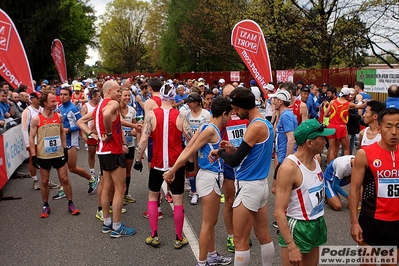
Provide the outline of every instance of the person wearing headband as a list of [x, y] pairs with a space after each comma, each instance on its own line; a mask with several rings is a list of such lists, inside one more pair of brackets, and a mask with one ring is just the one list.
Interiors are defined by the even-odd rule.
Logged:
[[233, 111], [240, 119], [248, 119], [249, 123], [240, 145], [236, 148], [228, 141], [222, 141], [219, 148], [214, 150], [210, 153], [209, 158], [212, 161], [220, 157], [231, 167], [235, 167], [236, 189], [236, 196], [233, 205], [233, 217], [234, 223], [233, 227], [234, 235], [235, 253], [234, 266], [240, 266], [249, 265], [250, 261], [249, 239], [252, 226], [261, 248], [262, 265], [272, 266], [274, 251], [274, 246], [267, 227], [268, 215], [267, 211], [268, 183], [267, 178], [270, 168], [272, 156], [272, 149], [274, 137], [272, 124], [261, 115], [255, 104], [255, 96], [251, 91], [245, 88], [236, 88], [230, 94], [230, 99]]
[[[148, 212], [148, 216], [151, 229], [151, 235], [145, 239], [146, 244], [155, 247], [160, 246], [160, 239], [158, 233], [158, 202], [163, 181], [163, 174], [174, 166], [177, 159], [182, 152], [182, 144], [183, 124], [184, 120], [179, 111], [172, 107], [176, 94], [176, 91], [172, 84], [166, 83], [160, 89], [159, 96], [162, 101], [160, 107], [145, 113], [145, 122], [140, 141], [137, 147], [136, 161], [134, 167], [135, 170], [142, 171], [143, 165], [141, 161], [149, 139], [150, 135], [152, 136], [153, 146], [153, 152], [150, 171], [149, 170]], [[176, 237], [174, 244], [174, 249], [180, 249], [188, 244], [187, 238], [183, 237], [183, 232], [184, 212], [183, 201], [185, 174], [185, 167], [180, 167], [176, 172], [174, 181], [169, 183], [172, 194], [174, 209], [174, 218], [176, 233]]]

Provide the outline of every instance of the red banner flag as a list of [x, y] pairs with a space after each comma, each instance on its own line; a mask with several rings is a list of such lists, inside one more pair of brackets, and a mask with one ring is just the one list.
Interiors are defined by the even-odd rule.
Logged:
[[28, 59], [26, 55], [24, 47], [14, 24], [8, 15], [0, 8], [0, 74], [14, 89], [18, 88], [22, 84], [28, 86], [28, 93], [32, 93], [34, 87], [30, 68]]
[[55, 64], [58, 74], [63, 84], [67, 81], [67, 76], [66, 63], [64, 49], [62, 44], [60, 40], [59, 39], [55, 39], [52, 43], [51, 50], [51, 55]]
[[266, 89], [268, 82], [272, 81], [272, 75], [268, 52], [263, 32], [257, 23], [251, 20], [243, 20], [235, 25], [232, 31], [231, 39], [231, 43], [234, 47], [249, 70], [259, 86], [267, 96]]

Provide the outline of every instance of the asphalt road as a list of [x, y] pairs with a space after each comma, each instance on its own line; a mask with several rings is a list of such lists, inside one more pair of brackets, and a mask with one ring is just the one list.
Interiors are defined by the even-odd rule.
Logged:
[[[72, 216], [67, 211], [67, 202], [65, 198], [60, 200], [49, 200], [52, 211], [48, 219], [39, 219], [42, 204], [40, 192], [32, 190], [32, 180], [28, 178], [20, 178], [10, 179], [3, 189], [3, 196], [23, 197], [18, 200], [4, 200], [0, 202], [0, 265], [149, 265], [185, 265], [192, 266], [196, 265], [198, 250], [198, 238], [201, 222], [201, 204], [191, 206], [187, 191], [184, 199], [186, 220], [185, 225], [185, 231], [193, 240], [190, 245], [180, 250], [173, 249], [174, 233], [173, 213], [170, 204], [163, 200], [162, 205], [164, 219], [159, 221], [159, 230], [161, 245], [158, 249], [146, 245], [144, 241], [150, 233], [149, 221], [141, 215], [147, 208], [147, 190], [148, 170], [146, 166], [141, 174], [132, 169], [132, 181], [130, 185], [130, 193], [138, 202], [125, 205], [127, 213], [122, 215], [122, 220], [127, 226], [136, 228], [137, 232], [134, 236], [115, 239], [101, 233], [102, 222], [95, 218], [97, 203], [96, 195], [87, 195], [88, 181], [74, 174], [69, 174], [73, 189], [73, 201], [82, 213], [78, 216]], [[344, 209], [339, 212], [332, 211], [326, 204], [325, 217], [328, 228], [328, 240], [327, 245], [355, 245], [350, 236], [349, 212], [346, 207], [347, 203], [344, 198]], [[274, 265], [281, 265], [277, 231], [270, 225], [273, 221], [274, 197], [270, 192], [268, 201], [269, 219], [268, 227], [271, 233], [275, 247]], [[222, 212], [220, 212], [216, 232], [217, 249], [221, 254], [235, 256], [228, 252], [225, 245], [227, 236], [224, 227]], [[253, 244], [251, 251], [251, 265], [261, 265], [260, 246], [253, 235]], [[82, 148], [78, 153], [78, 164], [88, 171], [87, 152]], [[23, 164], [17, 171], [22, 172], [27, 172], [27, 165]], [[51, 175], [53, 180], [58, 183], [56, 171], [52, 170]], [[269, 175], [269, 191], [271, 186], [273, 167]], [[56, 194], [57, 190], [53, 189], [50, 193], [50, 197]], [[99, 169], [97, 160], [95, 169]]]

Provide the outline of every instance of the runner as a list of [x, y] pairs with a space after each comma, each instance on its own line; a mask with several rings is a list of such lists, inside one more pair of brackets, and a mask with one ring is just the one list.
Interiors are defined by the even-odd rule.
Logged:
[[342, 209], [342, 203], [339, 194], [348, 199], [348, 195], [341, 187], [349, 184], [351, 180], [352, 169], [355, 156], [351, 155], [346, 155], [338, 157], [329, 163], [324, 173], [325, 186], [327, 202], [331, 206], [333, 210], [338, 211]]
[[[62, 103], [60, 108], [60, 112], [63, 117], [63, 122], [64, 130], [66, 134], [66, 139], [68, 150], [68, 159], [67, 163], [69, 171], [82, 177], [89, 181], [89, 186], [88, 193], [91, 194], [97, 189], [99, 178], [93, 175], [91, 175], [82, 168], [77, 165], [77, 151], [79, 148], [80, 140], [79, 138], [80, 130], [76, 123], [81, 117], [80, 112], [76, 106], [72, 104], [71, 100], [72, 92], [69, 88], [62, 88], [60, 91], [60, 95]], [[66, 196], [62, 186], [58, 192], [53, 198], [53, 199], [57, 200], [65, 197]]]
[[133, 165], [135, 146], [136, 124], [136, 110], [132, 107], [127, 105], [131, 102], [131, 96], [130, 89], [126, 88], [122, 90], [122, 97], [120, 103], [120, 110], [122, 118], [122, 127], [124, 134], [126, 143], [127, 143], [129, 151], [128, 153], [124, 155], [126, 164], [126, 188], [124, 196], [124, 201], [128, 203], [135, 203], [136, 201], [129, 193], [129, 188], [131, 180], [131, 170]]
[[367, 105], [366, 110], [363, 116], [364, 120], [364, 123], [368, 125], [368, 127], [362, 130], [359, 134], [359, 146], [362, 147], [370, 145], [381, 140], [381, 136], [378, 130], [378, 114], [382, 111], [386, 109], [385, 103], [373, 100], [368, 102], [367, 101]]
[[[158, 206], [160, 191], [163, 181], [163, 174], [170, 169], [172, 165], [176, 165], [175, 162], [182, 150], [181, 140], [183, 123], [183, 117], [179, 115], [179, 111], [173, 108], [172, 104], [176, 95], [173, 85], [166, 83], [160, 90], [160, 95], [162, 102], [160, 108], [156, 108], [146, 113], [146, 118], [144, 130], [140, 141], [137, 148], [137, 154], [134, 169], [142, 171], [143, 165], [141, 160], [150, 135], [152, 135], [154, 151], [151, 166], [148, 185], [149, 189], [148, 196], [148, 213], [151, 230], [151, 235], [145, 239], [146, 244], [155, 247], [160, 246], [160, 239], [158, 235]], [[180, 249], [189, 243], [187, 238], [183, 237], [184, 208], [183, 204], [184, 182], [184, 168], [180, 167], [177, 171], [175, 179], [170, 182], [174, 206], [174, 219], [176, 234], [174, 245], [174, 249]]]
[[[184, 100], [187, 104], [190, 109], [182, 114], [185, 120], [183, 130], [184, 128], [185, 145], [186, 147], [198, 129], [205, 123], [209, 123], [211, 116], [209, 112], [202, 107], [202, 99], [199, 94], [194, 92], [188, 95], [188, 97]], [[189, 173], [189, 179], [191, 190], [191, 205], [196, 205], [198, 202], [198, 195], [196, 189], [196, 176], [198, 172], [198, 156], [194, 155], [188, 160], [194, 163], [194, 170]]]
[[323, 173], [319, 162], [315, 156], [323, 152], [324, 146], [326, 142], [324, 136], [332, 135], [336, 129], [327, 129], [315, 119], [311, 119], [301, 123], [295, 131], [294, 135], [298, 148], [297, 152], [288, 156], [281, 165], [277, 174], [275, 209], [274, 213], [280, 232], [280, 236], [279, 243], [282, 248], [281, 254], [283, 266], [294, 265], [307, 265], [305, 266], [317, 265], [319, 256], [319, 246], [324, 245], [327, 240], [327, 230], [323, 215], [324, 215], [324, 188]]
[[366, 105], [367, 101], [360, 104], [356, 104], [353, 102], [349, 102], [349, 98], [352, 91], [348, 88], [342, 88], [340, 93], [340, 97], [336, 99], [331, 101], [326, 111], [325, 116], [329, 116], [329, 123], [328, 128], [332, 128], [336, 129], [336, 133], [328, 137], [329, 147], [327, 155], [327, 163], [329, 163], [336, 158], [338, 153], [340, 144], [341, 144], [344, 151], [344, 155], [349, 155], [350, 153], [349, 141], [347, 129], [346, 125], [348, 121], [348, 111], [350, 108], [359, 109], [363, 109]]
[[[233, 206], [235, 195], [235, 188], [234, 184], [235, 178], [234, 168], [230, 166], [224, 162], [224, 172], [223, 191], [224, 197], [223, 216], [226, 229], [227, 233], [227, 241], [226, 245], [229, 252], [235, 252], [234, 240], [233, 219]], [[248, 125], [248, 119], [240, 119], [236, 114], [232, 114], [231, 118], [227, 124], [225, 130], [222, 129], [222, 139], [231, 142], [234, 147], [239, 147], [242, 141]], [[226, 84], [222, 91], [223, 97], [229, 99], [231, 93], [235, 88], [232, 84]]]
[[[61, 184], [64, 188], [65, 193], [68, 200], [68, 211], [73, 215], [77, 215], [81, 213], [75, 206], [72, 200], [72, 188], [69, 181], [67, 169], [65, 164], [68, 159], [68, 149], [66, 145], [66, 138], [63, 126], [63, 119], [61, 115], [54, 112], [57, 105], [56, 98], [54, 94], [47, 92], [42, 92], [39, 100], [43, 110], [31, 120], [30, 133], [29, 142], [30, 140], [30, 151], [32, 158], [32, 163], [36, 168], [40, 167], [41, 181], [41, 191], [43, 203], [43, 207], [39, 218], [47, 218], [51, 211], [48, 203], [49, 191], [49, 177], [51, 168], [57, 169], [58, 178]], [[37, 136], [37, 153], [36, 150], [35, 139]]]
[[[33, 190], [40, 190], [40, 186], [38, 181], [36, 168], [32, 165], [32, 156], [30, 152], [30, 146], [29, 135], [31, 123], [32, 119], [38, 115], [43, 109], [40, 105], [39, 95], [35, 92], [30, 94], [30, 98], [31, 104], [23, 111], [21, 121], [22, 127], [22, 131], [24, 138], [26, 148], [29, 153], [29, 166], [28, 166], [30, 174], [33, 180]], [[54, 183], [49, 178], [49, 188], [51, 189], [55, 188], [59, 188], [59, 185]], [[35, 149], [37, 149], [37, 138], [35, 138]]]
[[255, 97], [250, 90], [243, 88], [236, 88], [230, 94], [230, 99], [233, 112], [241, 119], [248, 119], [249, 124], [244, 136], [243, 140], [237, 149], [230, 143], [226, 141], [221, 142], [219, 150], [213, 150], [208, 157], [213, 161], [213, 156], [222, 158], [230, 167], [235, 167], [236, 189], [236, 194], [233, 206], [233, 219], [235, 254], [234, 265], [239, 266], [249, 265], [250, 259], [249, 239], [252, 227], [259, 242], [261, 249], [262, 265], [267, 266], [272, 265], [274, 253], [274, 246], [267, 227], [268, 219], [267, 207], [268, 187], [267, 176], [269, 172], [272, 157], [273, 137], [273, 127], [269, 121], [263, 118], [255, 104]]
[[[118, 102], [121, 97], [120, 87], [115, 81], [107, 81], [102, 87], [104, 98], [96, 107], [90, 118], [90, 113], [86, 114], [83, 118], [78, 121], [78, 125], [87, 135], [99, 140], [97, 149], [97, 153], [103, 174], [102, 180], [103, 184], [103, 191], [101, 195], [101, 201], [104, 223], [103, 222], [102, 234], [110, 233], [111, 238], [118, 238], [124, 236], [130, 236], [136, 233], [135, 228], [127, 228], [121, 221], [121, 215], [126, 182], [125, 175], [125, 160], [123, 154], [129, 152], [122, 133], [121, 122]], [[113, 222], [110, 216], [110, 193], [114, 190], [112, 202], [113, 214]], [[94, 120], [95, 132], [90, 129], [87, 124], [90, 120]]]
[[[363, 246], [399, 246], [399, 232], [397, 228], [399, 224], [399, 194], [397, 190], [398, 177], [396, 163], [399, 159], [398, 139], [399, 117], [399, 109], [393, 108], [388, 108], [378, 114], [378, 129], [381, 135], [381, 140], [371, 145], [363, 147], [357, 152], [355, 159], [349, 195], [349, 204], [351, 228], [351, 234], [354, 241]], [[362, 201], [362, 208], [358, 219], [358, 197], [361, 186], [363, 186]]]
[[201, 230], [199, 238], [199, 261], [197, 266], [212, 265], [226, 265], [231, 263], [231, 258], [222, 256], [216, 251], [215, 240], [215, 226], [217, 222], [220, 205], [221, 187], [223, 180], [223, 171], [221, 159], [210, 164], [208, 156], [212, 149], [217, 149], [221, 141], [221, 137], [219, 128], [226, 125], [230, 118], [231, 109], [230, 101], [225, 98], [218, 98], [213, 102], [212, 109], [212, 116], [209, 124], [207, 123], [201, 126], [196, 132], [186, 148], [182, 152], [172, 168], [163, 175], [166, 182], [172, 182], [181, 166], [193, 155], [198, 152], [198, 159], [199, 171], [197, 177], [197, 190], [202, 202], [202, 217]]

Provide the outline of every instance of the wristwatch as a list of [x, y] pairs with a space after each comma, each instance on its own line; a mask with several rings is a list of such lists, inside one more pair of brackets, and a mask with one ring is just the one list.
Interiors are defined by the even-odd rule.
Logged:
[[106, 133], [106, 136], [112, 136], [112, 132], [108, 132], [110, 133]]

